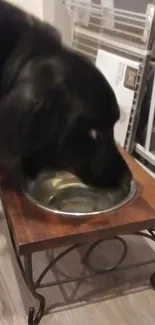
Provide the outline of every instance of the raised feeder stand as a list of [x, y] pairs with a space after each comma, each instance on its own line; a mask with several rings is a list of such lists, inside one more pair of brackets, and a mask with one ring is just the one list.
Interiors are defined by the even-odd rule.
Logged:
[[[63, 216], [54, 214], [38, 207], [31, 202], [22, 194], [17, 185], [6, 180], [2, 181], [1, 188], [1, 195], [13, 246], [17, 260], [19, 266], [25, 282], [31, 293], [40, 303], [38, 311], [35, 311], [33, 307], [30, 307], [28, 315], [28, 325], [38, 325], [43, 316], [45, 308], [45, 297], [38, 293], [37, 289], [66, 283], [96, 276], [100, 274], [115, 271], [124, 260], [127, 255], [128, 249], [126, 242], [121, 236], [131, 234], [139, 236], [143, 236], [154, 241], [155, 241], [155, 180], [126, 152], [122, 150], [123, 155], [129, 166], [138, 185], [137, 194], [128, 204], [112, 212], [96, 215], [86, 219], [80, 219], [76, 220], [68, 217], [65, 221]], [[61, 280], [48, 283], [42, 283], [42, 281], [49, 270], [63, 257], [80, 246], [85, 244], [91, 243], [82, 262], [90, 268], [92, 274], [82, 277], [72, 277]], [[101, 241], [115, 239], [123, 245], [123, 252], [117, 263], [109, 268], [97, 270], [91, 263], [91, 254], [93, 250]], [[56, 257], [53, 258], [43, 271], [36, 282], [33, 278], [33, 264], [32, 257], [33, 253], [50, 249], [54, 249], [57, 247], [64, 246], [64, 242], [69, 247]], [[155, 272], [150, 279], [152, 287], [155, 289]], [[24, 257], [24, 262], [23, 264], [20, 257]], [[137, 268], [138, 264], [133, 266]]]

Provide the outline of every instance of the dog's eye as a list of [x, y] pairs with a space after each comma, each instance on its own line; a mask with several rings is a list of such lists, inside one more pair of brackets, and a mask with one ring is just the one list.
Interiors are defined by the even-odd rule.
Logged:
[[100, 137], [102, 133], [100, 131], [93, 129], [92, 128], [89, 132], [89, 135], [95, 140], [96, 140]]

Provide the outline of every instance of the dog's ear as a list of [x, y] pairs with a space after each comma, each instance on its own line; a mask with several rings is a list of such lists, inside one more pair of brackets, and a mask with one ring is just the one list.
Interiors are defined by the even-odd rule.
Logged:
[[15, 165], [22, 155], [23, 155], [26, 142], [27, 133], [30, 127], [32, 121], [33, 115], [33, 98], [30, 89], [28, 85], [22, 85], [13, 89], [8, 95], [3, 97], [0, 102], [0, 135], [1, 133], [0, 140], [0, 155], [2, 164], [6, 165]]
[[0, 128], [1, 132], [0, 143], [0, 153], [5, 165], [10, 164], [16, 164], [18, 160], [20, 161], [21, 157], [27, 157], [30, 153], [40, 149], [50, 142], [50, 146], [53, 148], [55, 143], [59, 140], [61, 136], [60, 133], [65, 129], [65, 118], [67, 121], [67, 112], [65, 104], [65, 99], [64, 70], [60, 60], [56, 58], [46, 60], [38, 60], [38, 62], [29, 62], [23, 70], [21, 70], [13, 88], [0, 100]]
[[[48, 59], [40, 60], [36, 62], [33, 69], [31, 69], [31, 83], [33, 88], [33, 92], [35, 100], [36, 117], [33, 124], [37, 124], [39, 134], [37, 136], [39, 139], [41, 132], [44, 132], [44, 139], [46, 136], [46, 132], [52, 131], [50, 134], [48, 133], [49, 138], [53, 134], [59, 130], [59, 134], [55, 134], [57, 137], [64, 130], [65, 126], [65, 122], [68, 122], [69, 118], [70, 98], [71, 94], [68, 94], [68, 90], [66, 80], [66, 69], [62, 61], [59, 57], [55, 57]], [[46, 125], [46, 130], [42, 122], [45, 121]], [[39, 123], [40, 125], [40, 132], [39, 129]]]
[[31, 66], [33, 67], [30, 66], [31, 71], [29, 71], [30, 76], [32, 80], [33, 84], [35, 88], [36, 96], [44, 96], [44, 100], [50, 96], [51, 98], [55, 95], [57, 91], [61, 90], [64, 86], [65, 78], [65, 68], [61, 59], [57, 57], [54, 57], [50, 59], [44, 59], [40, 60], [40, 59]]

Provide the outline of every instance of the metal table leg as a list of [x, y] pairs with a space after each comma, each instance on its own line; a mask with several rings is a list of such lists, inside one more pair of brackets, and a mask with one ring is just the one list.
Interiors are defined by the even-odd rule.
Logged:
[[25, 282], [33, 297], [38, 300], [40, 304], [39, 307], [39, 308], [37, 313], [35, 317], [35, 310], [32, 306], [29, 310], [28, 319], [28, 325], [38, 325], [43, 316], [45, 308], [45, 298], [36, 291], [36, 287], [34, 282], [33, 279], [32, 260], [32, 255], [27, 255], [29, 256], [24, 256], [25, 275]]

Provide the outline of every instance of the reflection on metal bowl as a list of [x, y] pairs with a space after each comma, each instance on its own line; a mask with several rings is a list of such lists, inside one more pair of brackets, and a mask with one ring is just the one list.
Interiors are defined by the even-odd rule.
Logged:
[[26, 195], [28, 199], [38, 206], [50, 211], [56, 213], [66, 216], [70, 216], [74, 217], [78, 216], [85, 217], [106, 212], [111, 211], [124, 205], [130, 201], [136, 193], [136, 184], [133, 179], [130, 184], [127, 184], [121, 188], [117, 189], [109, 190], [101, 190], [92, 188], [82, 183], [75, 175], [65, 172], [58, 172], [52, 173], [48, 172], [38, 176], [35, 180], [28, 180], [24, 179], [23, 186], [22, 186], [24, 194]]

